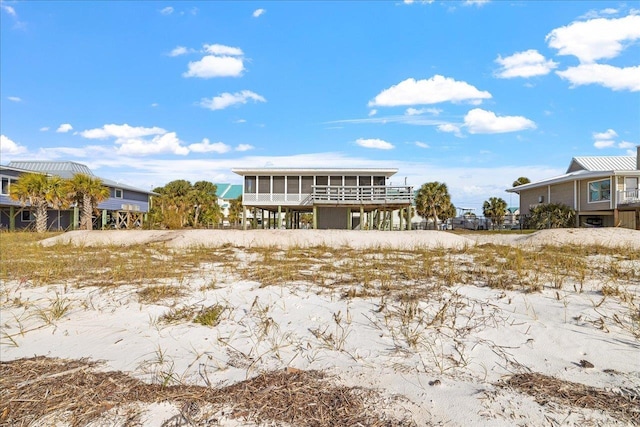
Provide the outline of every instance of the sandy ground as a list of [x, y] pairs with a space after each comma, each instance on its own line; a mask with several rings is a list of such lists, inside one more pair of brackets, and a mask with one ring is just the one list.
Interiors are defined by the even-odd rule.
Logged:
[[[495, 385], [513, 373], [536, 373], [609, 391], [640, 393], [640, 341], [629, 325], [640, 300], [640, 285], [636, 279], [621, 279], [616, 283], [604, 283], [597, 277], [588, 277], [580, 284], [568, 281], [559, 288], [550, 283], [538, 292], [497, 289], [482, 285], [443, 285], [436, 293], [413, 303], [375, 297], [343, 298], [342, 292], [299, 282], [265, 286], [258, 282], [239, 279], [223, 268], [208, 264], [192, 275], [162, 283], [184, 289], [183, 297], [150, 304], [138, 299], [139, 285], [124, 285], [107, 289], [89, 286], [75, 287], [61, 282], [32, 287], [18, 281], [3, 282], [0, 360], [4, 362], [36, 355], [69, 359], [86, 358], [104, 363], [103, 369], [121, 371], [154, 383], [168, 376], [187, 384], [206, 385], [229, 385], [266, 372], [282, 371], [288, 367], [327, 372], [343, 385], [367, 387], [379, 391], [385, 403], [379, 407], [409, 419], [416, 426], [631, 425], [604, 411], [550, 403], [543, 404], [524, 394]], [[120, 246], [161, 242], [177, 250], [192, 245], [236, 248], [239, 259], [252, 260], [245, 248], [267, 246], [275, 248], [325, 246], [364, 248], [462, 248], [482, 244], [515, 245], [534, 249], [544, 245], [578, 244], [640, 249], [640, 232], [623, 229], [585, 229], [547, 230], [531, 234], [455, 234], [438, 231], [385, 232], [313, 230], [117, 231], [74, 231], [45, 240], [41, 244], [108, 245]], [[222, 322], [214, 329], [188, 322], [166, 324], [157, 320], [179, 307], [209, 307], [219, 303], [228, 308]], [[180, 408], [169, 402], [141, 407], [141, 426], [167, 427], [167, 420], [180, 418]], [[60, 299], [70, 304], [70, 311], [52, 324], [42, 324], [42, 314]], [[618, 260], [613, 256], [595, 256], [590, 261], [614, 265], [624, 271], [640, 270], [640, 259]], [[192, 425], [254, 426], [258, 424], [217, 415], [215, 423], [203, 421]], [[602, 297], [603, 285], [619, 288], [619, 296]], [[112, 413], [101, 425], [128, 425]], [[586, 359], [593, 368], [580, 365]], [[66, 425], [44, 422], [40, 425]]]
[[106, 231], [73, 231], [42, 241], [43, 246], [60, 243], [80, 245], [128, 245], [164, 242], [170, 247], [180, 248], [195, 245], [210, 247], [218, 247], [228, 245], [243, 247], [273, 246], [281, 248], [319, 246], [364, 248], [383, 247], [402, 249], [427, 248], [460, 248], [477, 244], [492, 244], [530, 246], [577, 244], [584, 245], [600, 245], [610, 247], [621, 247], [640, 248], [640, 231], [618, 228], [592, 228], [588, 229], [572, 229], [544, 230], [531, 234], [513, 234], [481, 233], [460, 235], [442, 231], [355, 231], [333, 230], [183, 230], [175, 231], [146, 230]]

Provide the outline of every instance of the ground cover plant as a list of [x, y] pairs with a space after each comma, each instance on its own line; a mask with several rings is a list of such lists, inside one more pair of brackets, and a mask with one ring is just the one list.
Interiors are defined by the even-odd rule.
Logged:
[[[475, 414], [481, 422], [510, 422], [517, 416], [526, 423], [600, 425], [640, 422], [640, 367], [636, 357], [640, 347], [640, 250], [600, 245], [554, 245], [522, 247], [491, 243], [448, 248], [421, 247], [399, 249], [381, 245], [363, 249], [341, 245], [295, 246], [237, 246], [172, 248], [161, 241], [146, 245], [76, 246], [68, 243], [42, 247], [29, 233], [3, 233], [0, 270], [2, 321], [0, 339], [3, 372], [25, 372], [4, 378], [0, 395], [0, 424], [29, 423], [30, 402], [44, 410], [39, 418], [55, 412], [73, 426], [110, 416], [146, 424], [145, 409], [134, 403], [173, 404], [174, 414], [163, 418], [203, 425], [214, 417], [219, 422], [234, 416], [259, 426], [288, 421], [294, 425], [342, 425], [328, 415], [342, 411], [343, 419], [367, 425], [432, 425], [461, 423], [447, 414], [460, 403], [447, 398], [448, 394], [469, 394], [469, 400], [484, 408]], [[137, 393], [95, 398], [102, 403], [85, 410], [67, 405], [83, 387], [61, 390], [71, 377], [83, 383], [104, 371]], [[255, 397], [279, 391], [293, 399], [265, 412], [230, 398], [234, 385]], [[322, 387], [325, 408], [310, 408], [309, 389]], [[39, 393], [43, 387], [60, 392], [58, 404]], [[65, 380], [35, 370], [63, 373], [78, 368]], [[39, 351], [62, 358], [28, 358]], [[188, 412], [184, 406], [194, 401], [201, 410]], [[52, 334], [61, 346], [46, 348]], [[472, 397], [468, 387], [481, 391], [484, 398]], [[428, 407], [421, 403], [427, 396], [435, 404]], [[90, 359], [73, 361], [78, 352]], [[110, 325], [103, 334], [94, 328]], [[567, 386], [578, 394], [566, 395]]]

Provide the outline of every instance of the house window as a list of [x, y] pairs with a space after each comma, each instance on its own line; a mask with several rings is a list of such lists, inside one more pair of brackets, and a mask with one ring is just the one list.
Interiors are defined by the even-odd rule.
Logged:
[[312, 189], [314, 177], [312, 176], [303, 176], [302, 178], [302, 182], [301, 184], [302, 188], [301, 190], [302, 194], [308, 194], [312, 192]]
[[606, 180], [596, 181], [588, 183], [589, 193], [589, 202], [594, 202], [609, 201], [611, 198], [611, 184], [609, 179]]
[[269, 194], [271, 191], [271, 177], [269, 176], [262, 176], [258, 177], [258, 193], [263, 194]]
[[276, 194], [284, 194], [285, 184], [285, 177], [283, 176], [274, 176], [273, 179], [273, 193]]
[[1, 182], [1, 194], [6, 195], [10, 194], [9, 193], [10, 183], [10, 179], [8, 178], [2, 177]]
[[297, 176], [288, 176], [287, 179], [287, 193], [290, 194], [298, 194], [299, 192], [299, 177]]
[[27, 210], [23, 210], [21, 213], [21, 221], [24, 222], [31, 222], [35, 220], [35, 217], [31, 211]]
[[245, 179], [245, 185], [244, 192], [250, 194], [255, 194], [256, 192], [256, 176], [246, 176]]
[[121, 189], [116, 188], [115, 190], [114, 188], [114, 198], [117, 198], [122, 199], [123, 197], [123, 190]]

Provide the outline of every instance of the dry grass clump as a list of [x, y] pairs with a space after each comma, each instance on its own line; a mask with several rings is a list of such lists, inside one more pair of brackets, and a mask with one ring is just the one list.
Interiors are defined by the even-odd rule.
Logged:
[[631, 425], [640, 425], [640, 396], [630, 393], [625, 395], [586, 385], [562, 380], [552, 377], [537, 373], [514, 374], [499, 386], [507, 386], [516, 390], [534, 397], [537, 403], [544, 406], [551, 403], [603, 411], [616, 419]]
[[181, 385], [165, 386], [144, 383], [121, 372], [99, 372], [95, 370], [96, 363], [85, 360], [66, 360], [37, 357], [0, 363], [0, 425], [29, 425], [52, 414], [64, 416], [72, 426], [81, 426], [97, 419], [108, 410], [136, 403], [171, 402], [181, 409], [175, 419], [180, 425], [202, 423], [209, 425], [215, 421], [215, 413], [224, 409], [228, 417], [256, 422], [287, 423], [297, 426], [370, 426], [374, 427], [413, 426], [413, 422], [388, 418], [374, 409], [376, 394], [370, 390], [332, 385], [321, 372], [290, 370], [262, 374], [252, 379], [221, 388]]

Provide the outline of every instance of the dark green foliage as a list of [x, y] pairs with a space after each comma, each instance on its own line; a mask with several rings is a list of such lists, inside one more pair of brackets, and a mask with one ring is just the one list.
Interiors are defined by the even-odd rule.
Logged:
[[539, 205], [532, 209], [530, 215], [528, 222], [528, 227], [537, 229], [560, 228], [570, 228], [576, 226], [576, 212], [568, 206], [560, 203], [551, 203]]

